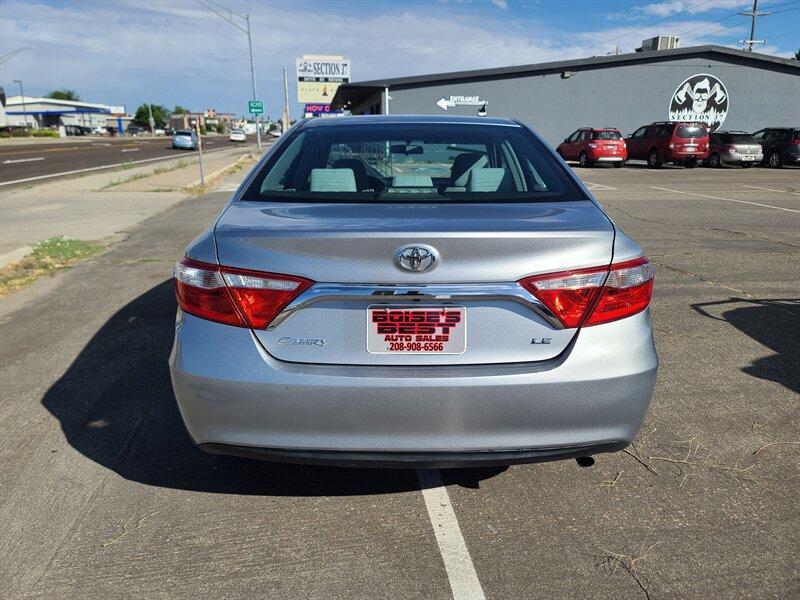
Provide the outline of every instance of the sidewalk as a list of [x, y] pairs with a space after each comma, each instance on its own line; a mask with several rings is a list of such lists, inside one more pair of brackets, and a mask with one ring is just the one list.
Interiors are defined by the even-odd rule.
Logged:
[[[164, 210], [193, 193], [186, 189], [199, 185], [199, 169], [196, 156], [144, 165], [139, 167], [99, 173], [72, 179], [62, 178], [32, 187], [3, 190], [0, 194], [0, 267], [23, 258], [35, 243], [58, 236], [84, 240], [116, 240], [137, 223]], [[238, 162], [255, 153], [255, 149], [233, 148], [205, 155], [204, 160], [206, 179], [212, 181]]]

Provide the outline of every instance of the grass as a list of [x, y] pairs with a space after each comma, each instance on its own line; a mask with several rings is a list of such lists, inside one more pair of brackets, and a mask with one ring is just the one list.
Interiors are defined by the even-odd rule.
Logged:
[[35, 245], [32, 252], [18, 262], [7, 265], [0, 270], [0, 298], [31, 283], [41, 276], [51, 274], [69, 267], [77, 261], [95, 254], [103, 249], [102, 245], [79, 240], [68, 239], [61, 237], [54, 237]]

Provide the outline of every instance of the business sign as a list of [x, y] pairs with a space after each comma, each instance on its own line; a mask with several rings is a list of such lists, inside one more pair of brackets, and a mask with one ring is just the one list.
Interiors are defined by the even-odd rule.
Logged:
[[306, 104], [304, 108], [304, 113], [313, 115], [317, 116], [321, 116], [333, 114], [341, 114], [342, 111], [331, 111], [331, 105], [327, 104]]
[[681, 82], [671, 97], [669, 108], [669, 120], [695, 122], [705, 124], [710, 131], [714, 131], [720, 127], [726, 118], [729, 105], [729, 97], [725, 85], [715, 76], [708, 74], [696, 74]]
[[327, 56], [306, 55], [296, 60], [297, 90], [297, 102], [311, 104], [330, 104], [339, 86], [350, 81], [350, 61], [341, 56]]
[[252, 100], [248, 102], [248, 112], [253, 115], [260, 114], [264, 114], [264, 104], [262, 100]]

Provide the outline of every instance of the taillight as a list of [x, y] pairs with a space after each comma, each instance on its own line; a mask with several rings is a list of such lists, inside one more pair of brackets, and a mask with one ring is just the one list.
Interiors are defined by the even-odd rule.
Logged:
[[586, 145], [588, 145], [588, 147], [593, 149], [597, 148], [597, 144], [593, 142], [590, 142]]
[[737, 150], [736, 146], [732, 145], [728, 145], [724, 147], [723, 151], [727, 153], [735, 153]]
[[556, 315], [566, 328], [595, 325], [621, 319], [645, 310], [649, 304], [652, 293], [654, 273], [653, 265], [644, 257], [607, 266], [538, 275], [523, 279], [519, 283], [546, 305]]
[[181, 309], [190, 314], [206, 319], [231, 325], [261, 329], [266, 328], [279, 312], [295, 298], [312, 285], [312, 281], [299, 277], [226, 267], [183, 258], [175, 264], [174, 277], [177, 300]]

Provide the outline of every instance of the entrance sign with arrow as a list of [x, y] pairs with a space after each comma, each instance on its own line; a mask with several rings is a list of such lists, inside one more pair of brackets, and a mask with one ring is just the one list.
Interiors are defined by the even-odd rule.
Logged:
[[443, 97], [436, 101], [436, 105], [440, 107], [441, 109], [446, 111], [450, 108], [453, 108], [457, 106], [483, 106], [488, 102], [482, 99], [478, 96], [456, 96], [452, 95], [447, 98]]

